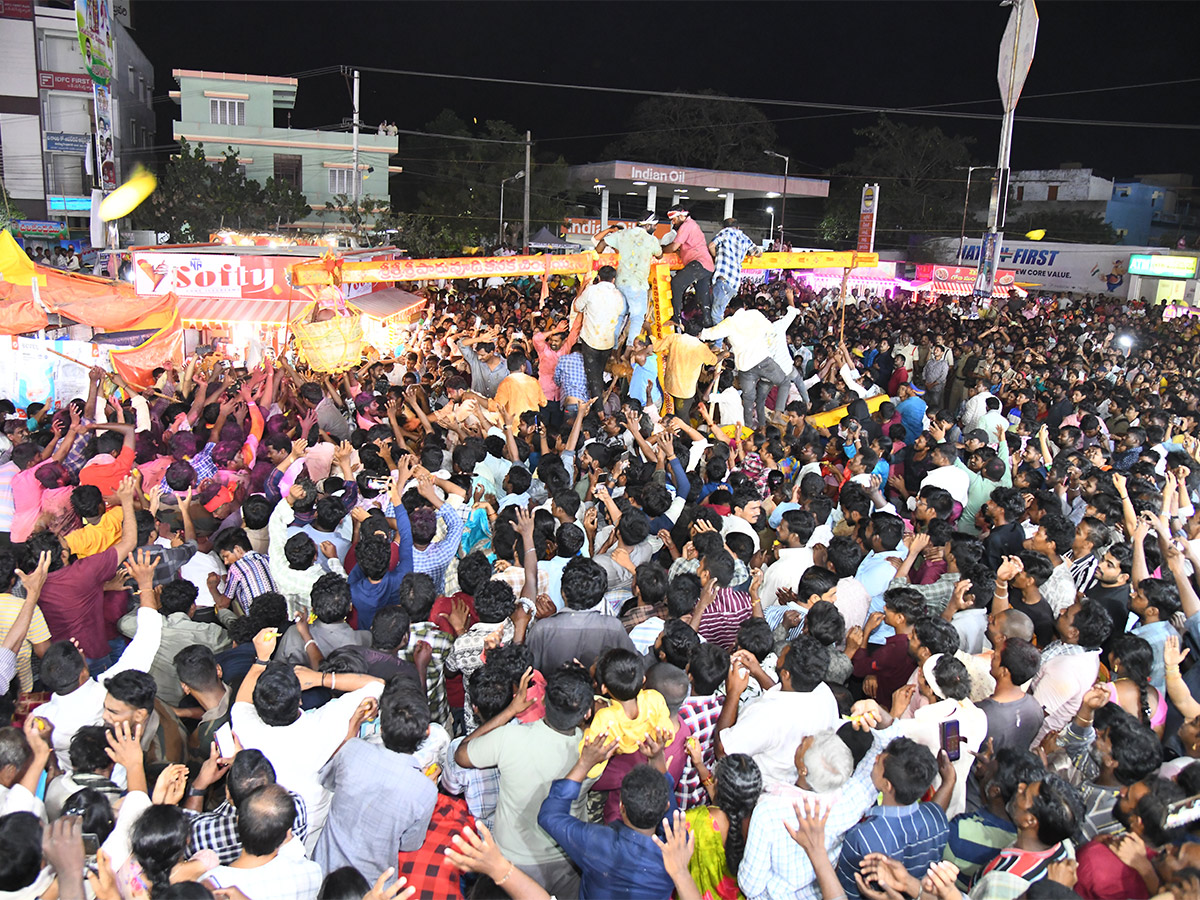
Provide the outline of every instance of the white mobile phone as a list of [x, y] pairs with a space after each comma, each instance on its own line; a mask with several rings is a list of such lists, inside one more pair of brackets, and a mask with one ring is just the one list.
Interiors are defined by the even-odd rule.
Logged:
[[227, 722], [215, 732], [214, 737], [218, 747], [219, 755], [224, 758], [232, 758], [236, 753], [236, 747], [231, 724]]

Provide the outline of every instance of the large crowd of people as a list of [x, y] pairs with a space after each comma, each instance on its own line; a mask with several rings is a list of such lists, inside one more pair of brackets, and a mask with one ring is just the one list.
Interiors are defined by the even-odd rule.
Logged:
[[786, 276], [751, 284], [740, 265], [754, 247], [731, 219], [712, 240], [678, 207], [670, 249], [684, 256], [669, 324], [651, 330], [646, 273], [661, 248], [646, 222], [600, 235], [621, 261], [580, 280], [451, 285], [435, 292], [399, 351], [335, 376], [307, 370], [289, 352], [250, 368], [202, 351], [143, 391], [94, 368], [88, 393], [55, 410], [0, 401], [0, 669], [8, 686], [0, 744], [0, 896], [54, 900], [312, 900], [485, 897], [630, 898], [1196, 898], [1200, 892], [1200, 838], [1192, 801], [1200, 791], [1200, 454], [1200, 346], [1195, 326], [1112, 296], [1038, 294], [978, 304], [966, 298], [818, 294]]

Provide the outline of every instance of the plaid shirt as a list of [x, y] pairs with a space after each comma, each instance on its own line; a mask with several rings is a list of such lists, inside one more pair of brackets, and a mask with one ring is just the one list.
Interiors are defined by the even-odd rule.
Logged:
[[438, 517], [445, 523], [446, 531], [445, 537], [428, 545], [424, 550], [413, 548], [413, 572], [429, 574], [439, 595], [443, 590], [446, 570], [458, 551], [460, 538], [463, 528], [463, 520], [449, 503], [444, 503], [437, 511]]
[[[715, 764], [715, 749], [713, 739], [716, 724], [721, 712], [724, 699], [722, 695], [713, 694], [706, 696], [691, 696], [683, 704], [679, 713], [681, 721], [690, 727], [692, 736], [701, 748], [703, 762], [710, 771]], [[677, 803], [684, 810], [708, 804], [708, 797], [701, 783], [699, 774], [689, 754], [685, 762], [683, 771], [675, 790]]]
[[723, 278], [732, 283], [736, 291], [740, 286], [742, 275], [742, 263], [745, 257], [756, 245], [738, 227], [725, 227], [712, 239], [717, 251], [714, 263], [714, 280]]
[[1121, 833], [1125, 827], [1112, 815], [1120, 790], [1096, 784], [1095, 780], [1100, 774], [1100, 767], [1094, 751], [1095, 731], [1091, 725], [1080, 729], [1073, 716], [1060, 733], [1058, 742], [1064, 749], [1076, 777], [1084, 803], [1085, 816], [1080, 825], [1080, 832], [1085, 840], [1089, 841], [1100, 835]]
[[447, 752], [446, 763], [441, 775], [441, 786], [454, 794], [463, 796], [472, 815], [490, 829], [494, 827], [495, 814], [499, 797], [500, 773], [498, 768], [468, 769], [459, 766], [453, 759], [458, 747], [465, 738], [461, 737], [452, 741]]
[[926, 605], [930, 614], [940, 616], [945, 609], [953, 595], [954, 589], [961, 577], [960, 573], [947, 573], [942, 574], [936, 581], [929, 584], [920, 584], [912, 583], [906, 578], [893, 578], [886, 588], [902, 587], [914, 589], [925, 598]]
[[416, 896], [422, 900], [460, 900], [463, 896], [460, 885], [460, 879], [463, 873], [446, 858], [444, 851], [452, 845], [451, 838], [474, 823], [466, 801], [460, 798], [439, 794], [424, 843], [418, 851], [399, 853], [397, 877], [405, 878], [408, 885], [416, 890]]
[[[191, 819], [187, 854], [192, 855], [204, 849], [210, 849], [216, 853], [222, 865], [229, 865], [241, 855], [242, 845], [237, 833], [238, 812], [227, 799], [210, 813], [198, 814], [185, 810]], [[307, 812], [305, 803], [301, 795], [288, 791], [296, 804], [296, 816], [292, 829], [295, 838], [303, 843], [307, 835]]]
[[569, 397], [585, 400], [591, 398], [588, 390], [582, 354], [578, 352], [561, 355], [556, 366], [554, 376], [555, 383], [559, 388], [561, 399], [565, 401]]
[[264, 593], [276, 591], [277, 587], [270, 570], [269, 559], [266, 555], [250, 551], [229, 567], [226, 581], [225, 594], [239, 604], [244, 614], [248, 615], [251, 602], [254, 598]]
[[[215, 442], [209, 442], [195, 456], [186, 459], [196, 473], [197, 479], [197, 485], [216, 478], [218, 474], [218, 470], [210, 455], [216, 446]], [[169, 487], [165, 473], [160, 482], [160, 487], [166, 495], [173, 495], [174, 491]]]
[[[92, 435], [92, 431], [81, 431], [76, 438], [62, 464], [73, 474], [77, 476], [87, 461], [84, 452]], [[84, 417], [80, 419], [80, 425], [90, 425], [95, 423], [95, 419]]]
[[[429, 644], [434, 652], [429, 667], [427, 677], [427, 691], [432, 720], [453, 733], [453, 723], [447, 698], [444, 665], [454, 646], [454, 637], [442, 630], [431, 622], [412, 622], [410, 630], [410, 639], [407, 645], [398, 652], [399, 658], [413, 662], [413, 652], [417, 644], [423, 641]], [[438, 814], [435, 809], [435, 821]]]
[[[669, 580], [674, 580], [679, 574], [697, 574], [700, 566], [700, 559], [689, 560], [679, 557], [673, 561], [669, 571]], [[741, 559], [734, 557], [734, 574], [731, 584], [742, 584], [748, 582], [751, 578], [749, 569]]]
[[652, 605], [638, 605], [621, 617], [621, 622], [628, 633], [638, 625], [653, 617], [666, 618], [667, 614], [667, 605], [665, 601]]

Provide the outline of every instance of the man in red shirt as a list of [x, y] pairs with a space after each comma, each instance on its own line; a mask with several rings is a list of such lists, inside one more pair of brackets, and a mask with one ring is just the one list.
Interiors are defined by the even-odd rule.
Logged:
[[704, 235], [699, 225], [692, 219], [686, 208], [676, 205], [667, 212], [676, 234], [675, 239], [663, 248], [664, 253], [679, 252], [684, 267], [672, 275], [671, 286], [675, 319], [681, 322], [684, 291], [695, 283], [697, 300], [703, 313], [703, 322], [705, 326], [711, 325], [712, 285], [714, 262]]
[[135, 460], [135, 426], [130, 423], [118, 422], [114, 423], [95, 423], [83, 427], [87, 429], [106, 432], [97, 436], [96, 441], [97, 452], [82, 468], [79, 475], [80, 485], [95, 485], [105, 498], [113, 497], [124, 478], [130, 474]]

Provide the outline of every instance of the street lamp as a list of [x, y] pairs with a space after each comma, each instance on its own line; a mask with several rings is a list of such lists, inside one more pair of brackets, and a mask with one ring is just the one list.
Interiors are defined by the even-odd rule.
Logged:
[[786, 216], [786, 207], [787, 185], [790, 162], [790, 157], [771, 150], [764, 150], [764, 154], [773, 157], [784, 160], [785, 166], [780, 219], [780, 245], [782, 249], [784, 241], [784, 231]]
[[991, 169], [991, 166], [968, 166], [968, 174], [961, 226], [960, 229], [960, 241], [957, 260], [957, 265], [961, 266], [965, 237], [965, 228], [967, 216], [971, 178], [973, 171], [983, 169]]
[[770, 214], [771, 220], [770, 233], [769, 233], [772, 243], [774, 239], [773, 230], [774, 232], [774, 223], [775, 219], [773, 206], [769, 206], [764, 209]]
[[500, 187], [500, 200], [499, 221], [498, 244], [503, 244], [504, 228], [504, 192], [506, 183], [512, 181], [519, 180], [525, 177], [525, 172], [523, 170], [510, 177], [502, 180]]

